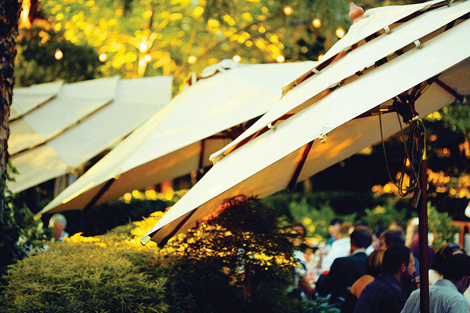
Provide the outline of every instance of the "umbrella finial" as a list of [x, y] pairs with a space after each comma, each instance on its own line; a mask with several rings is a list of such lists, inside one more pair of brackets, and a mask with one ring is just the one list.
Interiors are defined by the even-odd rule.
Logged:
[[352, 2], [348, 5], [350, 6], [349, 17], [353, 20], [353, 24], [354, 23], [358, 21], [363, 18], [364, 18], [363, 13], [364, 13], [364, 9], [362, 7], [358, 6]]

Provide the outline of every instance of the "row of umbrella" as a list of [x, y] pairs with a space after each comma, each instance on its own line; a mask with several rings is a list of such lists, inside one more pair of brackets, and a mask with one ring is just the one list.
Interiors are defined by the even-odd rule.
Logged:
[[[196, 225], [209, 216], [217, 214], [225, 199], [240, 195], [264, 197], [290, 187], [400, 130], [403, 122], [413, 125], [431, 113], [470, 94], [470, 41], [466, 40], [470, 31], [470, 2], [434, 0], [428, 2], [410, 5], [383, 7], [369, 10], [353, 24], [347, 35], [331, 48], [320, 62], [302, 62], [286, 64], [239, 65], [229, 61], [222, 62], [209, 68], [199, 76], [193, 75], [184, 90], [151, 117], [88, 171], [44, 208], [39, 214], [86, 208], [115, 198], [133, 189], [139, 189], [210, 166], [209, 156], [214, 165], [194, 187], [161, 218], [142, 240], [143, 245], [150, 240], [163, 244], [172, 237]], [[426, 188], [425, 179], [420, 188]]]
[[35, 85], [27, 88], [16, 88], [14, 93], [10, 119], [11, 135], [8, 142], [11, 161], [19, 173], [12, 177], [16, 180], [9, 183], [10, 190], [15, 193], [22, 191], [51, 179], [59, 177], [72, 172], [94, 157], [115, 145], [170, 101], [172, 92], [172, 77], [155, 77], [136, 79], [120, 79], [116, 77], [104, 78], [69, 84], [58, 82]]
[[166, 105], [152, 116], [75, 182], [61, 193], [38, 214], [53, 212], [82, 209], [117, 198], [134, 189], [143, 189], [167, 180], [176, 178], [210, 166], [209, 156], [226, 145], [240, 134], [254, 120], [266, 112], [282, 95], [282, 87], [315, 65], [313, 61], [284, 64], [266, 64], [244, 65], [229, 60], [225, 60], [208, 68], [200, 75], [192, 75], [185, 88]]

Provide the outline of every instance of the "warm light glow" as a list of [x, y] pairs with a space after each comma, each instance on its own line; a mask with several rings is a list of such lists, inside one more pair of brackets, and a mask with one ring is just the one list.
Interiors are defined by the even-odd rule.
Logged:
[[128, 203], [130, 203], [132, 199], [132, 194], [130, 193], [125, 193], [123, 197], [125, 202]]
[[152, 59], [150, 54], [146, 54], [148, 55], [145, 55], [144, 59], [146, 62], [150, 62], [151, 60]]
[[321, 27], [321, 23], [320, 19], [316, 18], [312, 21], [312, 25], [316, 28], [317, 28]]
[[335, 33], [338, 38], [343, 38], [345, 35], [345, 31], [344, 29], [340, 27], [340, 28], [337, 29]]
[[56, 60], [59, 60], [63, 58], [63, 52], [59, 49], [58, 48], [55, 52], [54, 56]]
[[241, 56], [239, 55], [234, 55], [232, 58], [233, 61], [237, 62], [237, 63], [241, 61]]
[[143, 53], [147, 51], [147, 44], [144, 42], [143, 42], [141, 43], [140, 44], [139, 48], [140, 52], [141, 52]]
[[29, 14], [31, 5], [30, 0], [23, 0], [22, 5], [22, 10], [20, 16], [20, 23], [19, 28], [30, 28], [31, 26], [31, 24], [29, 20]]
[[320, 61], [324, 56], [325, 55], [321, 54], [318, 56], [318, 60]]
[[293, 12], [293, 8], [291, 6], [287, 5], [286, 5], [283, 10], [286, 15], [291, 15]]
[[278, 57], [277, 55], [276, 61], [279, 63], [284, 63], [285, 61], [285, 57], [283, 55], [279, 55]]
[[188, 63], [191, 64], [195, 64], [197, 61], [197, 57], [193, 55], [192, 55], [188, 57]]
[[103, 53], [99, 55], [99, 59], [101, 62], [105, 62], [107, 59], [107, 55], [104, 53]]

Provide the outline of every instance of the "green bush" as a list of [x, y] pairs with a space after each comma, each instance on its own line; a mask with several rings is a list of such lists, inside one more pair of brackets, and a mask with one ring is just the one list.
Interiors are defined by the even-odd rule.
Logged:
[[104, 239], [95, 238], [77, 242], [52, 242], [47, 251], [37, 253], [33, 256], [26, 258], [12, 266], [8, 274], [4, 278], [7, 284], [4, 289], [0, 303], [0, 312], [152, 312], [168, 312], [168, 306], [165, 302], [164, 293], [164, 286], [166, 279], [159, 274], [159, 267], [153, 266], [154, 252], [150, 250], [140, 251], [119, 243], [120, 238]]

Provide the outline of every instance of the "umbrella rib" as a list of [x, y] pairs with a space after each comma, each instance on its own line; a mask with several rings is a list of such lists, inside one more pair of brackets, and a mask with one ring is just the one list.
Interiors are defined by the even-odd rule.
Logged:
[[302, 157], [298, 164], [290, 181], [288, 185], [288, 190], [292, 191], [296, 183], [307, 157], [310, 150], [312, 146], [314, 141], [313, 140], [306, 144], [302, 154]]
[[98, 192], [89, 203], [85, 206], [84, 211], [85, 212], [89, 211], [98, 201], [103, 195], [110, 187], [114, 182], [117, 179], [115, 178], [111, 178], [111, 179], [106, 182], [106, 183]]
[[[172, 238], [181, 227], [190, 219], [192, 215], [196, 212], [197, 208], [193, 210], [179, 223], [178, 224], [168, 235], [163, 238], [160, 242], [161, 245], [166, 245], [166, 244], [170, 238]], [[160, 230], [162, 229], [158, 229], [152, 236], [152, 237]]]
[[463, 97], [464, 96], [460, 94], [456, 92], [456, 91], [446, 84], [439, 79], [436, 79], [435, 82], [443, 89], [458, 100], [461, 101], [462, 101]]

